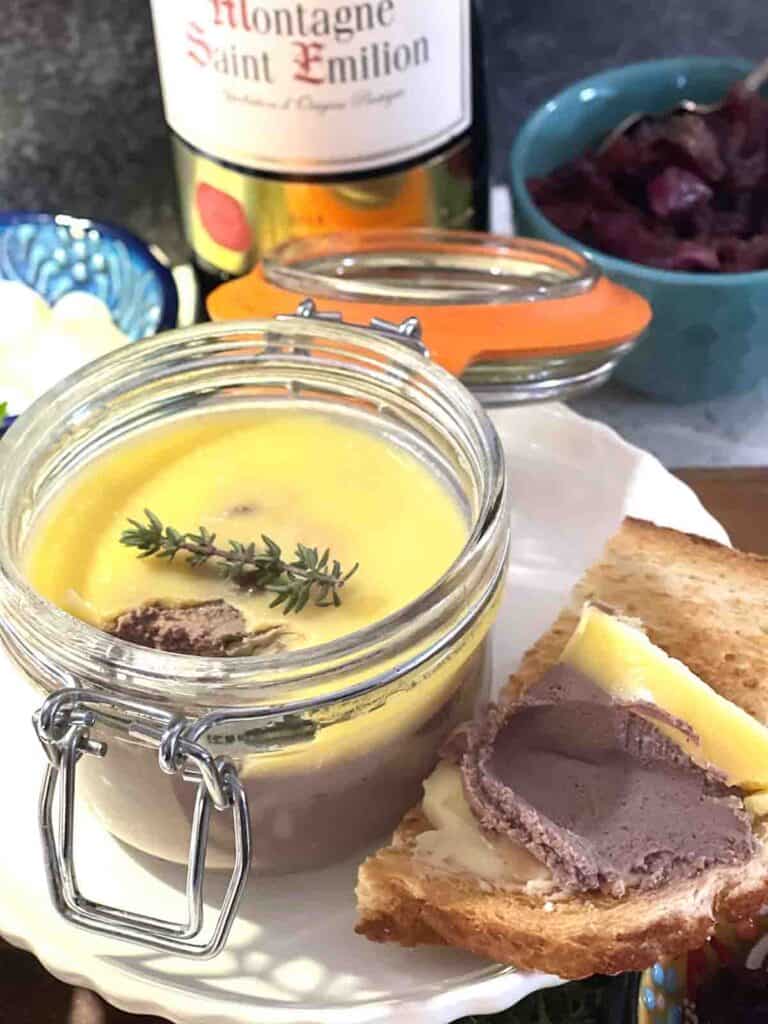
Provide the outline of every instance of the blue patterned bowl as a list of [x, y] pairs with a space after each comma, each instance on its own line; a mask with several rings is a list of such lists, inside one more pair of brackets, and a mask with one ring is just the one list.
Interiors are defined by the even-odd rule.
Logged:
[[601, 72], [571, 86], [538, 108], [522, 126], [510, 154], [510, 176], [517, 229], [521, 234], [580, 249], [601, 266], [610, 278], [647, 297], [655, 315], [642, 340], [618, 367], [615, 376], [640, 391], [669, 401], [688, 402], [747, 390], [768, 376], [768, 270], [745, 273], [707, 274], [660, 270], [621, 259], [593, 250], [562, 232], [538, 210], [525, 184], [528, 178], [545, 174], [599, 142], [607, 132], [632, 111], [664, 112], [686, 97], [709, 102], [722, 97], [728, 86], [750, 69], [749, 62], [736, 58], [687, 57], [644, 62]]
[[[110, 310], [114, 323], [128, 338], [134, 341], [176, 326], [178, 298], [173, 276], [141, 240], [120, 227], [89, 219], [60, 214], [0, 211], [0, 279], [22, 282], [35, 290], [52, 305], [69, 292], [76, 290], [89, 292], [103, 301]], [[9, 417], [0, 426], [0, 435], [10, 422]]]
[[720, 921], [712, 939], [700, 949], [676, 958], [664, 958], [642, 973], [639, 979], [635, 1013], [630, 1019], [633, 1024], [697, 1024], [701, 1021], [721, 1021], [725, 1024], [742, 1024], [747, 1021], [765, 1021], [768, 1010], [768, 906], [755, 916], [736, 922]]

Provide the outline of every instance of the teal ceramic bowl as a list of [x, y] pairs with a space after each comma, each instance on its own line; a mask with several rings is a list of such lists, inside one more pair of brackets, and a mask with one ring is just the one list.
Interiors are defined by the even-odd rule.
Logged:
[[581, 250], [601, 266], [610, 278], [644, 295], [653, 306], [654, 320], [641, 341], [619, 366], [615, 376], [638, 390], [663, 399], [684, 403], [747, 390], [768, 375], [768, 271], [731, 274], [698, 274], [647, 267], [595, 251], [562, 232], [536, 208], [525, 184], [528, 178], [543, 175], [599, 143], [613, 126], [634, 111], [665, 112], [686, 96], [709, 103], [720, 98], [732, 82], [746, 74], [752, 65], [743, 59], [690, 57], [640, 63], [596, 74], [569, 87], [536, 110], [524, 124], [512, 148], [510, 170], [517, 232]]

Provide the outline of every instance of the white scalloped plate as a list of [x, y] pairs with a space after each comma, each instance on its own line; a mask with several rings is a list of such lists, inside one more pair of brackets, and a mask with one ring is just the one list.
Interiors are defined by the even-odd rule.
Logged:
[[[4, 821], [0, 875], [0, 930], [10, 941], [30, 949], [58, 978], [90, 987], [121, 1008], [201, 1024], [444, 1024], [470, 1013], [489, 1013], [509, 1007], [533, 990], [558, 982], [550, 976], [519, 973], [455, 951], [436, 949], [409, 950], [372, 944], [353, 934], [355, 862], [319, 872], [269, 880], [253, 878], [226, 951], [211, 962], [184, 961], [86, 933], [59, 919], [48, 901], [36, 823], [36, 800], [44, 760], [29, 723], [34, 700], [0, 650], [5, 697], [0, 776]], [[495, 635], [496, 679], [503, 679], [523, 651], [550, 622], [579, 574], [596, 555], [625, 512], [724, 541], [726, 536], [689, 489], [666, 472], [654, 458], [627, 445], [610, 429], [583, 419], [558, 405], [496, 411], [493, 415], [506, 446], [513, 504], [513, 543], [508, 589]], [[181, 870], [136, 854], [106, 835], [82, 808], [77, 818], [79, 871], [86, 894], [165, 916], [180, 916]], [[221, 881], [214, 878], [208, 896], [214, 900]]]

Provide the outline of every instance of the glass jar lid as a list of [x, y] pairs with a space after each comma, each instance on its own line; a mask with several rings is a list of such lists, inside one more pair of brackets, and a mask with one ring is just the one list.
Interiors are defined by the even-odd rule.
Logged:
[[264, 258], [262, 266], [265, 279], [280, 287], [329, 299], [424, 306], [495, 304], [579, 295], [593, 289], [600, 275], [598, 268], [578, 254], [539, 242], [511, 239], [474, 232], [425, 230], [360, 232], [319, 236], [288, 242]]
[[459, 377], [488, 404], [504, 404], [576, 393], [603, 381], [651, 320], [647, 300], [606, 278], [596, 265], [578, 252], [540, 241], [471, 232], [412, 229], [318, 235], [282, 244], [244, 277], [218, 287], [208, 297], [208, 310], [213, 320], [243, 319], [287, 312], [308, 296], [314, 299], [320, 312], [338, 312], [348, 321], [419, 319], [430, 357]]

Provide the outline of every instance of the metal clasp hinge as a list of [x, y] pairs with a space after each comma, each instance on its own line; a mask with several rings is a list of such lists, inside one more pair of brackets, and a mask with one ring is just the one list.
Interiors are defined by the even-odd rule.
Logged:
[[[251, 832], [247, 798], [234, 766], [226, 758], [213, 756], [205, 747], [188, 736], [194, 729], [199, 739], [199, 724], [146, 705], [84, 690], [70, 689], [51, 695], [34, 716], [35, 729], [49, 760], [39, 802], [39, 821], [49, 887], [56, 909], [70, 922], [98, 933], [133, 941], [162, 951], [190, 957], [207, 958], [215, 956], [225, 945], [245, 889], [251, 857]], [[108, 744], [91, 739], [90, 730], [100, 720], [105, 721], [111, 710], [136, 716], [129, 732], [157, 746], [160, 769], [169, 774], [181, 773], [184, 779], [198, 784], [192, 820], [186, 883], [187, 915], [183, 922], [173, 922], [90, 901], [79, 889], [74, 862], [75, 781], [78, 761], [84, 756], [106, 757]], [[211, 811], [232, 810], [236, 860], [214, 929], [206, 941], [196, 941], [204, 927], [203, 899], [205, 864]], [[58, 817], [54, 812], [58, 792]]]
[[309, 319], [346, 324], [362, 330], [371, 330], [392, 337], [425, 358], [429, 358], [429, 351], [422, 341], [422, 330], [420, 320], [414, 316], [408, 317], [398, 324], [379, 317], [372, 317], [368, 325], [362, 324], [348, 324], [340, 311], [319, 311], [314, 299], [308, 297], [300, 302], [294, 314], [278, 314], [275, 319], [286, 320], [298, 318]]

